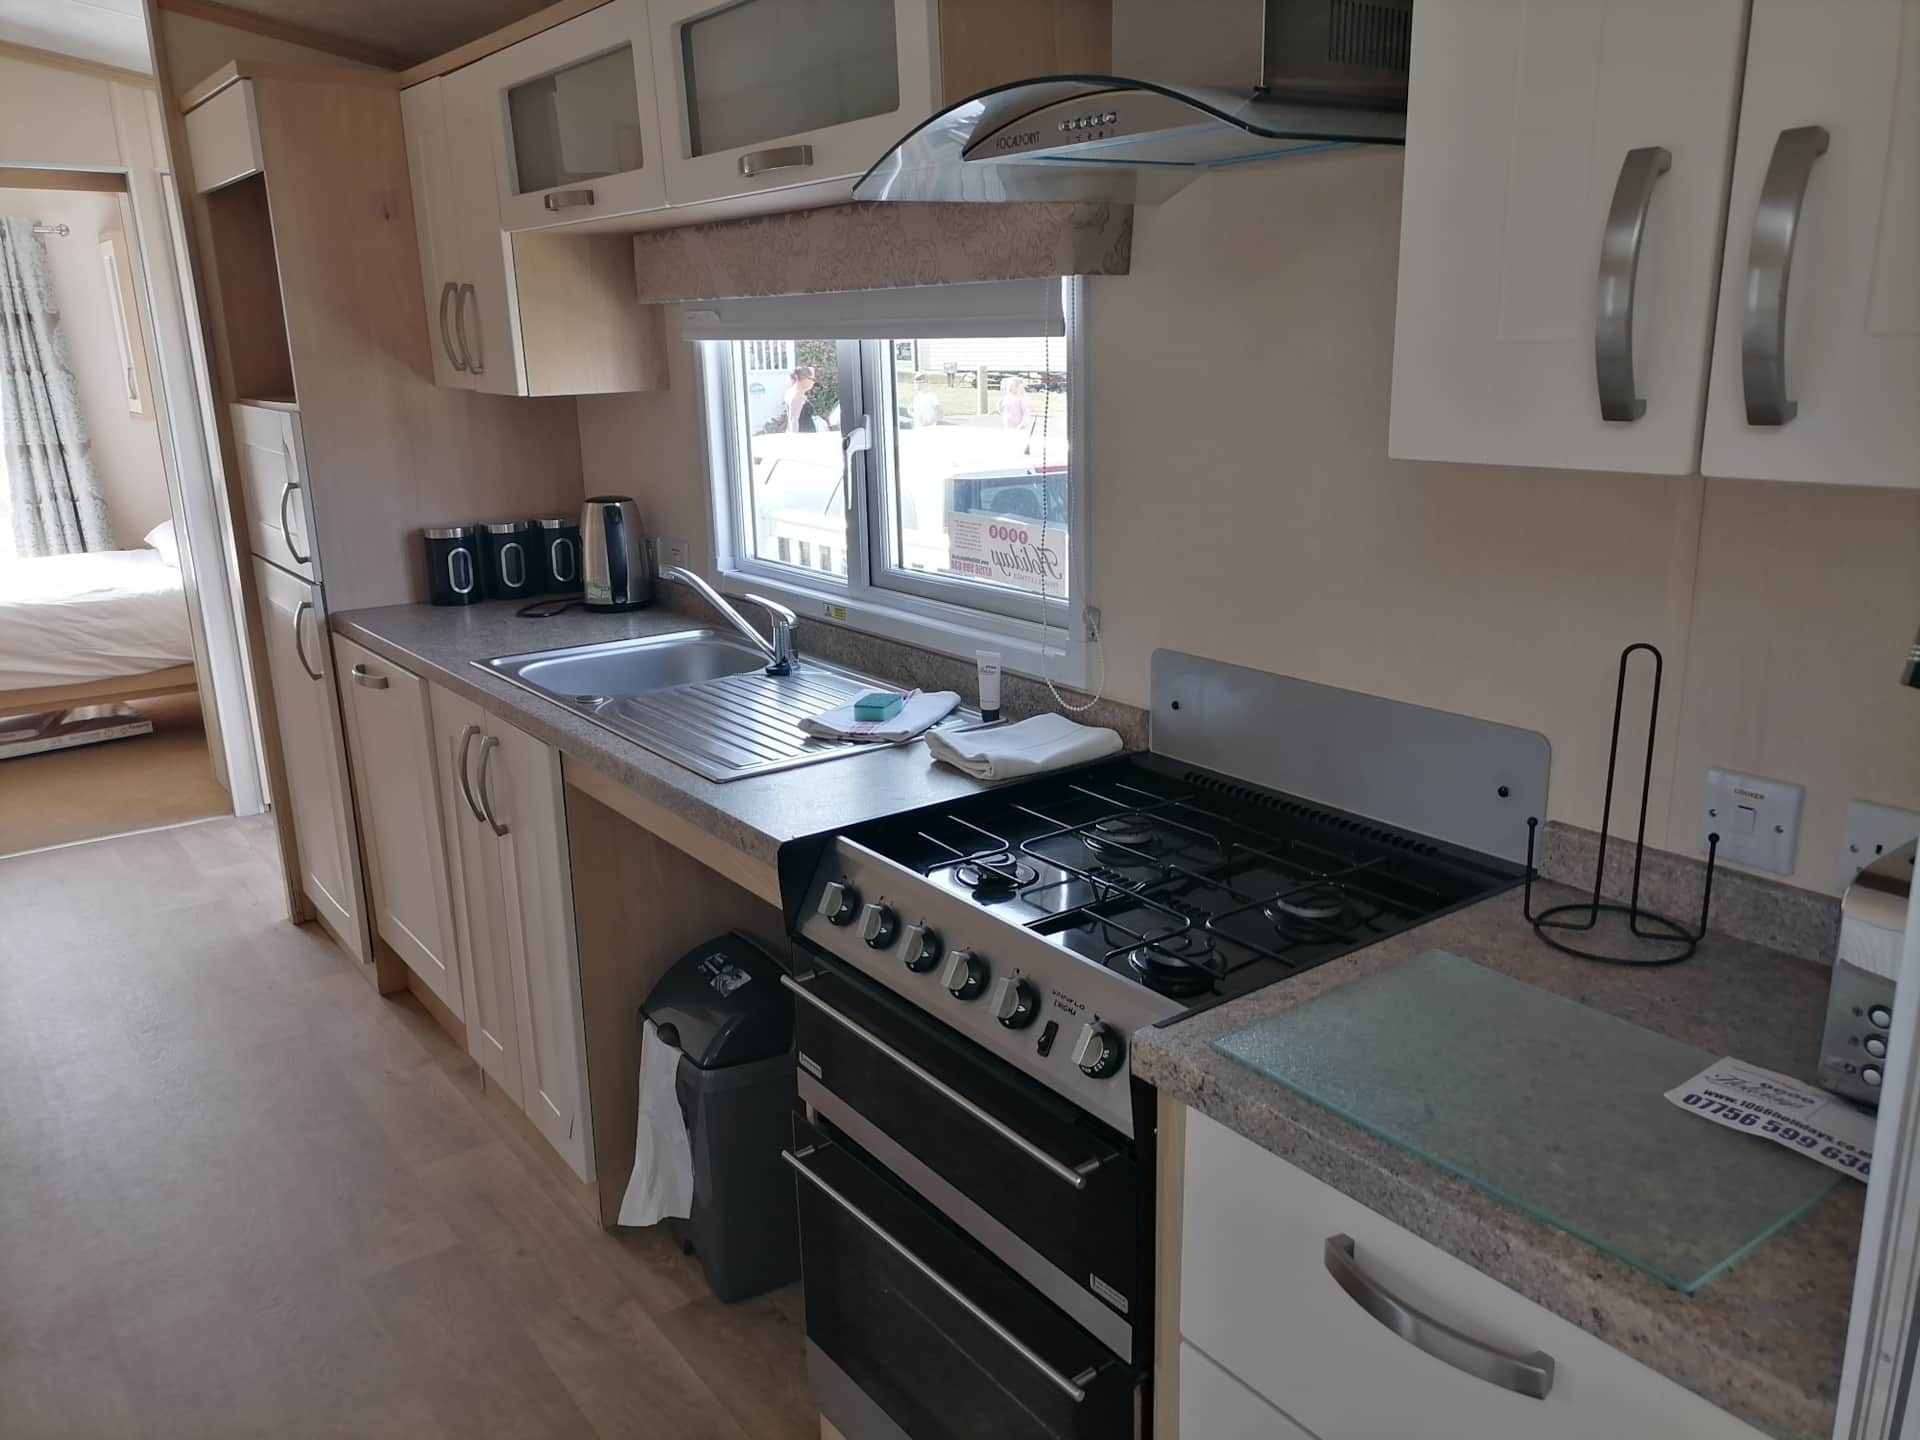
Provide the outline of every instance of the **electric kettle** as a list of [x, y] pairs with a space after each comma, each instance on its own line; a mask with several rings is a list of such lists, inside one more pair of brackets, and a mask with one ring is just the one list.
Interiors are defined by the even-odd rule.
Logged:
[[584, 503], [580, 527], [581, 572], [584, 583], [584, 608], [590, 611], [628, 611], [651, 604], [654, 594], [653, 555], [634, 499], [623, 496], [594, 496]]

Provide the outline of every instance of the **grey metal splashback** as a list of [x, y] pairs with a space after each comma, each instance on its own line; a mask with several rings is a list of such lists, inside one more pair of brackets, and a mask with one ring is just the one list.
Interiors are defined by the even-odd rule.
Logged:
[[1523, 729], [1167, 650], [1157, 650], [1151, 666], [1152, 752], [1518, 863], [1525, 861], [1528, 816], [1546, 817], [1551, 750], [1544, 735]]

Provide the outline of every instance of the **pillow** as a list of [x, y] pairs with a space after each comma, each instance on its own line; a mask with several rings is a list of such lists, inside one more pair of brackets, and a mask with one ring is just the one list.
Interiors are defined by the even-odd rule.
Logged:
[[179, 568], [179, 557], [178, 546], [174, 531], [174, 523], [170, 518], [143, 536], [144, 543], [153, 548], [158, 552], [166, 564], [174, 568]]

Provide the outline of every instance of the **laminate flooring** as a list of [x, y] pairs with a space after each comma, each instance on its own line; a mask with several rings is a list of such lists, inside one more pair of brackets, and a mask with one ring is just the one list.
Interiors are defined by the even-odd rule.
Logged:
[[286, 923], [272, 828], [264, 819], [226, 820], [0, 860], [0, 1437], [396, 1436], [427, 1437], [635, 1436], [658, 1440], [811, 1440], [820, 1430], [805, 1395], [798, 1288], [730, 1306], [713, 1299], [698, 1269], [663, 1232], [603, 1232], [521, 1128], [480, 1091], [477, 1070], [411, 998], [381, 999], [323, 934]]

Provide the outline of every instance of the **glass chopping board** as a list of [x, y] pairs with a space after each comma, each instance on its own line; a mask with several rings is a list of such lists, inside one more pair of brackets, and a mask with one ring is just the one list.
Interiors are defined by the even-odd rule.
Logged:
[[1734, 1133], [1682, 1111], [1663, 1094], [1720, 1058], [1436, 949], [1213, 1042], [1216, 1049], [1353, 1122], [1689, 1295], [1829, 1193], [1841, 1179], [1826, 1167], [1761, 1138]]

